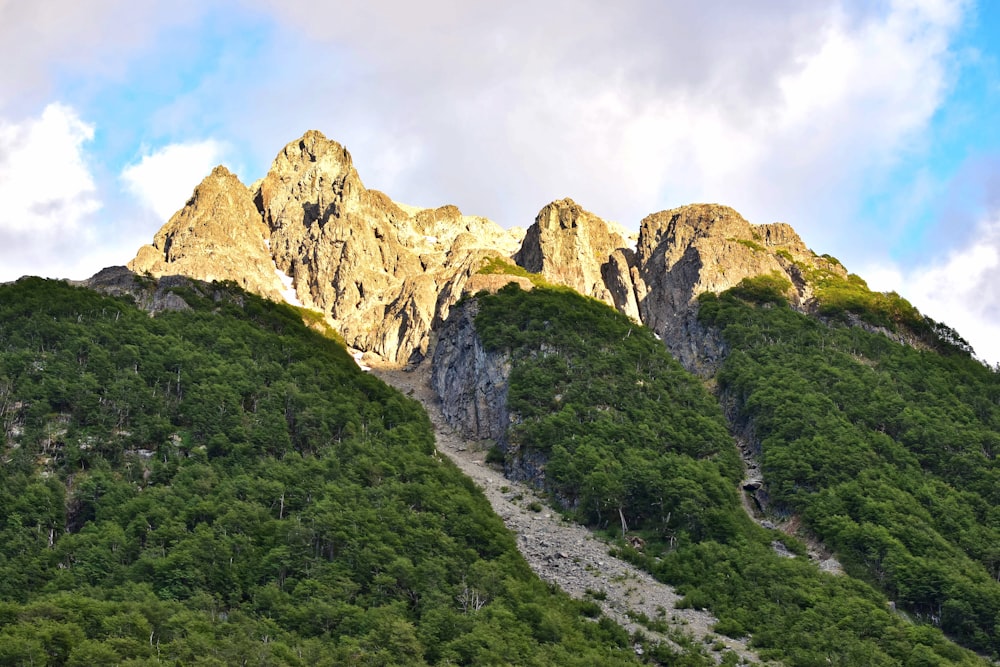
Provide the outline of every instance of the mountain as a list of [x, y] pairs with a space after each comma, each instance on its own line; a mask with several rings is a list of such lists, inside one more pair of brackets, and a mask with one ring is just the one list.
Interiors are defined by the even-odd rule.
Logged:
[[486, 258], [512, 254], [520, 239], [517, 231], [507, 231], [485, 218], [463, 215], [457, 208], [417, 209], [397, 204], [381, 193], [364, 187], [345, 148], [316, 132], [307, 132], [300, 140], [288, 144], [276, 158], [266, 177], [248, 189], [221, 167], [208, 176], [185, 206], [164, 225], [150, 246], [143, 246], [128, 266], [136, 272], [156, 276], [180, 274], [204, 280], [231, 280], [266, 297], [287, 292], [290, 301], [322, 311], [350, 345], [388, 363], [404, 364], [427, 353], [432, 325], [444, 320], [469, 278]]
[[504, 230], [485, 218], [463, 215], [457, 208], [417, 209], [394, 203], [388, 196], [364, 187], [345, 148], [312, 130], [280, 151], [265, 178], [248, 188], [220, 166], [197, 187], [194, 194], [127, 266], [135, 272], [155, 276], [180, 274], [204, 280], [233, 280], [249, 290], [273, 298], [284, 293], [291, 301], [322, 312], [350, 345], [387, 364], [417, 362], [428, 353], [431, 332], [444, 321], [470, 279], [494, 259], [508, 259], [550, 283], [565, 285], [607, 303], [655, 330], [687, 364], [697, 364], [700, 334], [692, 317], [694, 298], [703, 291], [723, 291], [747, 277], [777, 272], [791, 279], [803, 304], [811, 295], [802, 270], [821, 270], [847, 276], [841, 266], [812, 254], [788, 225], [751, 225], [729, 207], [699, 204], [651, 215], [641, 222], [638, 239], [630, 241], [621, 227], [598, 218], [568, 198], [546, 205], [526, 232]]
[[[482, 440], [509, 477], [534, 484], [567, 516], [606, 534], [620, 554], [685, 593], [684, 605], [710, 609], [719, 619], [715, 632], [749, 639], [763, 658], [793, 665], [979, 664], [1000, 654], [999, 487], [1000, 379], [976, 361], [957, 332], [924, 317], [898, 294], [873, 292], [834, 257], [816, 254], [785, 223], [753, 224], [725, 205], [694, 204], [648, 215], [634, 238], [567, 198], [551, 202], [522, 234], [448, 206], [417, 210], [364, 187], [345, 148], [310, 131], [280, 151], [266, 177], [247, 188], [220, 166], [128, 265], [93, 278], [89, 287], [130, 297], [168, 323], [188, 312], [216, 312], [237, 287], [301, 306], [295, 313], [319, 329], [331, 328], [371, 364], [428, 368], [446, 420], [469, 437]], [[293, 420], [321, 438], [337, 422], [312, 417]], [[228, 431], [208, 453], [241, 451]], [[178, 275], [205, 281], [232, 281], [194, 289]], [[44, 429], [33, 434], [44, 454]], [[309, 414], [312, 397], [296, 404]]]

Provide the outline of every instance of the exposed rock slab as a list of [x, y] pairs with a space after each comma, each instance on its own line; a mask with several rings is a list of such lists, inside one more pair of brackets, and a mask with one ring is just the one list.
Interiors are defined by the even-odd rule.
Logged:
[[527, 231], [521, 248], [514, 256], [515, 261], [529, 272], [540, 273], [545, 280], [570, 287], [580, 293], [613, 304], [614, 300], [602, 274], [602, 266], [608, 262], [613, 252], [626, 245], [625, 236], [608, 223], [567, 198], [550, 203], [541, 210]]
[[510, 360], [506, 354], [486, 351], [476, 333], [474, 320], [478, 310], [478, 303], [472, 299], [454, 310], [442, 327], [431, 365], [430, 383], [440, 401], [440, 410], [445, 420], [468, 439], [503, 441], [510, 422], [507, 406], [508, 379], [511, 367]]

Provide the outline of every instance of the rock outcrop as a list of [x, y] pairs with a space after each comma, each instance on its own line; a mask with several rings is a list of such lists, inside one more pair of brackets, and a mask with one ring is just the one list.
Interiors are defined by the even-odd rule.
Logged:
[[696, 297], [704, 291], [722, 292], [748, 277], [778, 272], [795, 285], [789, 296], [794, 305], [805, 308], [812, 295], [807, 273], [816, 266], [843, 275], [842, 267], [811, 254], [791, 227], [785, 224], [751, 225], [731, 208], [703, 203], [652, 214], [642, 221], [634, 249], [621, 228], [588, 212], [568, 198], [545, 205], [527, 231], [503, 229], [485, 218], [465, 215], [452, 205], [429, 210], [398, 204], [383, 193], [365, 188], [345, 147], [312, 130], [280, 151], [266, 176], [249, 189], [224, 167], [218, 167], [199, 185], [188, 202], [128, 264], [132, 270], [157, 276], [180, 274], [202, 280], [232, 280], [247, 289], [275, 299], [285, 299], [321, 311], [351, 346], [364, 352], [369, 361], [402, 366], [427, 355], [453, 304], [468, 290], [493, 289], [514, 279], [529, 288], [528, 279], [477, 274], [491, 258], [508, 258], [551, 283], [564, 285], [605, 302], [654, 330], [689, 369], [708, 373], [723, 352], [720, 340], [698, 324]]
[[615, 301], [602, 274], [602, 269], [614, 252], [626, 245], [624, 235], [600, 218], [585, 210], [569, 198], [549, 203], [538, 214], [533, 225], [528, 229], [520, 249], [514, 256], [514, 260], [529, 272], [540, 273], [546, 281], [567, 286], [581, 293], [614, 305]]
[[[118, 297], [129, 296], [137, 306], [152, 316], [163, 312], [192, 310], [191, 305], [177, 293], [178, 289], [217, 301], [224, 299], [233, 299], [233, 291], [218, 289], [210, 284], [180, 275], [168, 275], [156, 280], [141, 276], [124, 266], [114, 266], [103, 269], [93, 276], [83, 281], [71, 281], [71, 283], [111, 296]], [[243, 299], [240, 292], [236, 299]]]
[[502, 446], [510, 420], [507, 408], [507, 394], [510, 360], [504, 353], [485, 351], [475, 328], [474, 320], [478, 310], [478, 303], [473, 299], [454, 309], [440, 330], [438, 343], [435, 347], [432, 362], [431, 386], [440, 400], [440, 408], [445, 420], [466, 438], [480, 440], [489, 439]]
[[475, 318], [478, 311], [478, 300], [470, 299], [455, 308], [440, 330], [431, 361], [431, 387], [439, 398], [442, 417], [465, 438], [489, 442], [504, 454], [504, 473], [507, 478], [528, 483], [537, 489], [545, 488], [545, 465], [549, 456], [541, 451], [523, 448], [507, 439], [508, 428], [519, 421], [519, 415], [508, 411], [507, 398], [511, 361], [508, 353], [485, 350], [475, 327]]
[[152, 244], [141, 247], [127, 267], [139, 274], [147, 273], [157, 277], [165, 275], [183, 275], [207, 281], [232, 280], [247, 290], [275, 299], [281, 299], [282, 285], [275, 271], [268, 247], [269, 231], [255, 205], [250, 190], [224, 166], [218, 166], [195, 189], [191, 198], [156, 234]]
[[[323, 312], [350, 345], [383, 362], [399, 366], [427, 354], [432, 327], [446, 319], [450, 306], [462, 295], [464, 284], [490, 256], [509, 257], [520, 245], [521, 230], [505, 230], [483, 217], [465, 216], [454, 205], [424, 210], [397, 204], [383, 193], [365, 188], [345, 148], [312, 130], [281, 150], [266, 176], [250, 190], [220, 166], [196, 190], [191, 200], [158, 232], [152, 245], [143, 247], [129, 266], [135, 271], [155, 276], [181, 274], [203, 280], [233, 280], [249, 290], [277, 299], [285, 297]], [[291, 282], [287, 291], [281, 277]]]
[[631, 278], [641, 321], [656, 332], [675, 356], [690, 370], [703, 373], [710, 372], [723, 353], [721, 340], [698, 323], [696, 297], [705, 292], [721, 292], [735, 286], [746, 278], [775, 273], [787, 278], [795, 288], [789, 296], [794, 306], [804, 307], [812, 291], [803, 274], [803, 267], [822, 267], [835, 273], [844, 274], [843, 267], [813, 255], [788, 224], [752, 225], [732, 208], [711, 204], [696, 204], [665, 211], [648, 216], [642, 221]]

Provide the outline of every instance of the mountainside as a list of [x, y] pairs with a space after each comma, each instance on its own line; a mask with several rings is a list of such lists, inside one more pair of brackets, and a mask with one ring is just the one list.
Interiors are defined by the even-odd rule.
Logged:
[[284, 293], [291, 301], [321, 311], [349, 344], [381, 362], [397, 365], [418, 361], [430, 350], [431, 332], [446, 319], [450, 308], [467, 288], [470, 279], [497, 258], [509, 260], [548, 283], [565, 285], [607, 303], [654, 330], [690, 370], [720, 355], [696, 323], [694, 298], [704, 291], [722, 292], [745, 278], [776, 273], [793, 283], [793, 303], [805, 309], [815, 294], [807, 272], [819, 272], [844, 278], [847, 272], [836, 262], [812, 254], [787, 224], [751, 225], [729, 207], [697, 204], [650, 215], [642, 221], [634, 249], [619, 225], [606, 222], [567, 198], [546, 205], [526, 232], [504, 230], [485, 218], [462, 215], [458, 208], [418, 209], [398, 205], [381, 192], [365, 189], [346, 149], [312, 130], [280, 151], [265, 178], [248, 189], [222, 166], [209, 175], [186, 204], [129, 263], [129, 269], [157, 277], [176, 273], [204, 280], [230, 280], [269, 298]]
[[[753, 422], [764, 437], [764, 471], [773, 499], [766, 518], [753, 522], [739, 503], [741, 465], [720, 406], [697, 378], [685, 372], [648, 330], [636, 326], [606, 306], [565, 290], [541, 288], [526, 292], [512, 286], [462, 304], [442, 332], [451, 342], [437, 346], [434, 369], [444, 414], [471, 436], [494, 438], [508, 477], [534, 482], [572, 517], [616, 536], [623, 554], [684, 593], [683, 605], [709, 608], [719, 619], [716, 631], [734, 637], [750, 635], [762, 658], [798, 665], [976, 664], [975, 657], [949, 644], [939, 632], [917, 627], [893, 611], [896, 603], [990, 654], [996, 648], [987, 626], [997, 615], [994, 558], [985, 551], [975, 563], [962, 550], [996, 544], [992, 526], [996, 473], [980, 467], [980, 478], [959, 494], [938, 467], [926, 470], [904, 455], [905, 444], [893, 444], [892, 454], [858, 451], [868, 443], [836, 422], [838, 416], [809, 410], [816, 398], [801, 405], [785, 390], [767, 405], [805, 437], [803, 422], [816, 420], [824, 430], [805, 444], [770, 435], [775, 420]], [[804, 523], [803, 535], [828, 539], [847, 560], [850, 577], [824, 573], [816, 556], [794, 536], [794, 523]], [[769, 373], [750, 373], [741, 379], [758, 384], [760, 395], [747, 395], [740, 407], [748, 411], [765, 401], [772, 384]], [[884, 342], [884, 359], [908, 350], [878, 335], [859, 333]], [[484, 421], [480, 397], [504, 393]], [[991, 428], [986, 423], [964, 454], [973, 457]], [[733, 320], [741, 326], [758, 316], [746, 305]], [[729, 389], [729, 367], [742, 353], [726, 359], [722, 379]], [[810, 497], [824, 485], [838, 494]], [[886, 521], [883, 529], [873, 525], [873, 511]], [[872, 398], [858, 386], [856, 402]], [[727, 291], [724, 303], [744, 304]], [[942, 515], [933, 520], [925, 508], [931, 507]], [[783, 315], [805, 319], [784, 306]], [[939, 617], [950, 606], [961, 613]], [[839, 326], [831, 336], [853, 331]], [[726, 343], [738, 344], [726, 328]], [[703, 317], [718, 318], [711, 306]], [[789, 341], [790, 354], [799, 342]]]
[[[834, 258], [811, 251], [787, 223], [752, 224], [726, 205], [691, 204], [644, 217], [633, 243], [622, 229], [565, 198], [546, 205], [525, 232], [503, 230], [486, 219], [462, 215], [456, 208], [414, 209], [364, 187], [345, 148], [312, 131], [281, 150], [265, 178], [248, 188], [219, 167], [128, 266], [139, 274], [229, 280], [269, 298], [279, 294], [314, 311], [304, 315], [333, 327], [369, 361], [398, 367], [428, 362], [446, 419], [469, 435], [496, 444], [490, 460], [503, 464], [507, 474], [546, 490], [554, 503], [578, 521], [619, 536], [623, 554], [685, 591], [689, 605], [709, 607], [720, 619], [720, 633], [745, 635], [768, 656], [789, 664], [973, 664], [977, 659], [943, 639], [940, 632], [995, 659], [1000, 655], [1000, 525], [996, 453], [1000, 439], [999, 375], [977, 363], [958, 333], [925, 317], [896, 293], [875, 293]], [[841, 559], [847, 576], [826, 575], [804, 555], [809, 550]], [[641, 537], [646, 547], [635, 551], [629, 537]]]
[[60, 283], [28, 278], [0, 289], [0, 665], [190, 664], [344, 665], [497, 664], [553, 665], [636, 664], [629, 636], [591, 604], [573, 601], [533, 576], [502, 523], [470, 481], [435, 453], [429, 420], [418, 405], [358, 369], [341, 345], [305, 328], [298, 312], [231, 288], [179, 281], [168, 287], [113, 271], [100, 279], [104, 288], [144, 294], [149, 305], [173, 293], [176, 306], [150, 317], [125, 298], [111, 298]]

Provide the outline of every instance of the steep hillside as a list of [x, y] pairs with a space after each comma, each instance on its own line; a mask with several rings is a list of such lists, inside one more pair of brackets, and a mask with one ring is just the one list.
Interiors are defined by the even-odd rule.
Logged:
[[[805, 546], [785, 534], [756, 526], [742, 509], [736, 493], [741, 473], [737, 452], [717, 402], [698, 380], [684, 371], [647, 329], [637, 326], [608, 307], [565, 290], [537, 289], [527, 292], [510, 285], [494, 295], [484, 294], [452, 311], [458, 321], [471, 321], [460, 311], [473, 308], [471, 334], [481, 342], [470, 347], [469, 368], [485, 354], [493, 359], [472, 380], [486, 386], [506, 385], [505, 411], [487, 422], [507, 424], [496, 437], [506, 469], [514, 477], [529, 479], [545, 490], [574, 518], [622, 537], [641, 536], [645, 546], [637, 552], [622, 538], [623, 552], [686, 594], [684, 605], [710, 608], [720, 620], [716, 631], [734, 636], [748, 635], [762, 656], [793, 664], [899, 665], [903, 664], [979, 664], [975, 657], [946, 641], [940, 632], [928, 626], [914, 626], [890, 610], [889, 601], [872, 587], [852, 578], [823, 573], [805, 555]], [[438, 379], [446, 412], [479, 395]], [[453, 421], [476, 432], [478, 411], [452, 409]], [[456, 349], [441, 347], [434, 360], [441, 369], [457, 368]], [[459, 332], [450, 332], [452, 346]]]
[[307, 329], [296, 311], [225, 286], [175, 281], [168, 288], [111, 271], [102, 277], [104, 289], [137, 293], [158, 314], [152, 318], [125, 298], [111, 298], [61, 283], [27, 278], [0, 290], [0, 665], [70, 665], [171, 663], [329, 665], [358, 664], [630, 664], [635, 660], [629, 636], [607, 619], [594, 620], [595, 606], [571, 601], [534, 578], [484, 497], [451, 465], [435, 455], [429, 421], [417, 404], [360, 371], [340, 345]]
[[[993, 655], [1000, 653], [1000, 451], [1000, 375], [971, 359], [961, 345], [937, 337], [939, 353], [893, 342], [886, 335], [834, 320], [824, 323], [790, 310], [781, 297], [750, 281], [722, 297], [702, 296], [700, 316], [703, 322], [720, 330], [730, 352], [718, 376], [721, 395], [736, 424], [753, 434], [761, 460], [770, 512], [778, 516], [801, 515], [807, 528], [835, 549], [851, 573], [880, 587], [897, 605], [924, 621], [938, 626], [964, 644]], [[869, 310], [858, 309], [857, 318], [895, 328], [894, 313], [917, 328], [922, 323], [905, 310], [887, 309], [881, 296]], [[855, 303], [863, 302], [864, 292], [856, 289]]]
[[[896, 293], [876, 293], [832, 257], [811, 251], [787, 223], [752, 224], [728, 206], [695, 203], [644, 217], [634, 244], [621, 229], [565, 198], [544, 206], [526, 233], [504, 231], [484, 218], [464, 216], [456, 208], [412, 209], [364, 187], [345, 148], [312, 130], [280, 151], [266, 177], [249, 188], [218, 168], [129, 265], [140, 273], [228, 279], [266, 296], [280, 295], [310, 308], [373, 362], [399, 367], [433, 356], [433, 380], [445, 417], [471, 437], [492, 440], [508, 475], [543, 488], [570, 516], [623, 537], [635, 531], [647, 541], [644, 553], [625, 551], [656, 575], [685, 588], [690, 605], [709, 605], [720, 619], [720, 633], [751, 633], [754, 645], [789, 664], [933, 664], [976, 660], [941, 637], [939, 628], [966, 646], [998, 657], [1000, 629], [1000, 520], [997, 516], [998, 375], [975, 363], [964, 340], [947, 326], [928, 320]], [[823, 540], [845, 564], [849, 577], [829, 578], [801, 557], [803, 546], [760, 525]], [[162, 290], [146, 300], [158, 308], [182, 307]], [[744, 471], [737, 440], [754, 478], [740, 499]]]

